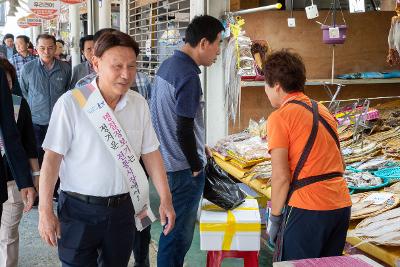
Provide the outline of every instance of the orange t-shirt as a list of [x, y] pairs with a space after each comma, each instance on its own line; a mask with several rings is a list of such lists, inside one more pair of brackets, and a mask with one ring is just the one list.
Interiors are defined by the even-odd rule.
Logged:
[[[268, 143], [270, 151], [276, 148], [287, 148], [289, 165], [292, 176], [312, 130], [313, 113], [300, 105], [291, 103], [283, 105], [269, 116], [267, 125]], [[338, 177], [312, 184], [297, 190], [293, 193], [289, 203], [290, 206], [310, 210], [333, 210], [351, 206], [351, 201], [346, 182], [342, 177]], [[315, 142], [308, 158], [300, 172], [298, 179], [333, 172], [344, 172], [342, 162], [341, 153], [332, 137], [323, 125], [319, 121], [319, 126]], [[318, 104], [319, 113], [329, 124], [336, 132], [337, 124], [335, 120], [324, 105]], [[305, 94], [296, 92], [298, 93], [289, 94], [285, 99], [286, 101], [297, 100], [304, 102], [311, 107], [311, 101]]]

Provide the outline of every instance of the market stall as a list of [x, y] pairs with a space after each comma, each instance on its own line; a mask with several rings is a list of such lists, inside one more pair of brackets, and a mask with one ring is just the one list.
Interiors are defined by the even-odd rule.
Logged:
[[[350, 228], [347, 240], [346, 254], [363, 253], [383, 263], [393, 266], [398, 266], [400, 259], [400, 166], [400, 155], [399, 151], [400, 135], [400, 102], [398, 100], [370, 107], [362, 105], [363, 101], [359, 101], [357, 105], [346, 105], [336, 110], [335, 116], [340, 124], [338, 131], [342, 150], [347, 167], [344, 176], [351, 194], [353, 203]], [[247, 130], [237, 134], [233, 134], [219, 141], [213, 149], [214, 157], [217, 164], [239, 182], [244, 183], [263, 196], [270, 200], [271, 194], [270, 180], [272, 171], [269, 156], [267, 152], [268, 144], [265, 138], [265, 121], [263, 120], [259, 123], [251, 122]], [[368, 221], [373, 221], [369, 228], [363, 229], [363, 225], [369, 225]], [[259, 205], [261, 210], [265, 208], [265, 202]]]
[[[388, 61], [392, 67], [386, 62], [387, 48], [376, 40], [387, 40], [390, 28], [364, 28], [361, 32], [359, 26], [369, 21], [379, 24], [390, 21], [393, 13], [386, 12], [382, 14], [366, 13], [359, 17], [346, 13], [343, 18], [351, 28], [346, 42], [352, 45], [333, 46], [319, 45], [317, 38], [321, 38], [312, 25], [304, 18], [304, 14], [294, 13], [300, 27], [285, 29], [274, 25], [282, 25], [287, 16], [281, 13], [272, 11], [268, 15], [261, 12], [233, 18], [228, 16], [227, 20], [231, 25], [232, 37], [227, 46], [225, 61], [225, 90], [227, 115], [231, 120], [228, 136], [220, 140], [213, 148], [213, 153], [216, 163], [239, 182], [247, 185], [266, 199], [271, 199], [271, 164], [268, 152], [268, 142], [265, 131], [266, 122], [262, 117], [267, 116], [272, 110], [265, 99], [263, 75], [261, 62], [271, 50], [279, 49], [282, 43], [295, 48], [303, 57], [306, 63], [308, 78], [305, 89], [307, 95], [325, 104], [336, 118], [342, 153], [347, 167], [344, 175], [353, 200], [352, 218], [347, 240], [346, 254], [362, 253], [382, 263], [397, 267], [400, 261], [399, 215], [400, 193], [397, 189], [400, 183], [400, 106], [398, 86], [399, 81], [397, 67], [392, 63], [397, 61], [395, 44], [390, 46]], [[369, 220], [373, 221], [371, 227], [382, 225], [376, 232], [362, 228]], [[307, 35], [307, 38], [296, 38], [296, 42], [287, 37], [296, 33], [300, 36]], [[364, 47], [366, 36], [376, 36], [375, 40], [368, 41], [368, 47]], [[262, 28], [251, 27], [260, 22], [270, 26]], [[369, 62], [365, 62], [362, 53], [368, 53]], [[260, 209], [266, 209], [265, 203], [259, 202]], [[355, 73], [361, 69], [369, 72]], [[370, 72], [377, 69], [384, 72]], [[241, 33], [241, 29], [245, 29], [247, 33]], [[314, 45], [308, 46], [311, 41]], [[331, 53], [336, 49], [337, 53]]]

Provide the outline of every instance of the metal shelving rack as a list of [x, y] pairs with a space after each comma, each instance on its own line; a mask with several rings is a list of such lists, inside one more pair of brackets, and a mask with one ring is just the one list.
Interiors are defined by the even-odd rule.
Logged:
[[183, 44], [183, 39], [185, 30], [190, 20], [190, 0], [154, 0], [148, 1], [130, 0], [129, 5], [128, 26], [129, 24], [128, 32], [138, 43], [141, 51], [137, 61], [138, 65], [138, 70], [146, 73], [151, 77], [153, 77], [161, 63]]

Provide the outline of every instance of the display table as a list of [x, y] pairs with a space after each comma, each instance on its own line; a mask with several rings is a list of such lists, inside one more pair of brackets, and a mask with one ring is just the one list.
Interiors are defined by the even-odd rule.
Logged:
[[[371, 256], [377, 259], [390, 266], [396, 267], [400, 267], [400, 247], [390, 246], [379, 246], [369, 243], [365, 243], [355, 248], [351, 248], [349, 252], [347, 249], [346, 253], [353, 254], [358, 254], [359, 251], [363, 252], [366, 255]], [[352, 246], [359, 244], [362, 240], [358, 238], [354, 237], [347, 237], [346, 241]], [[350, 223], [349, 230], [353, 230], [360, 221], [361, 220], [355, 220]]]
[[269, 187], [263, 188], [263, 184], [256, 179], [251, 180], [250, 178], [245, 176], [245, 175], [248, 170], [244, 169], [241, 169], [229, 163], [229, 161], [225, 161], [217, 157], [214, 157], [216, 163], [225, 171], [241, 182], [248, 185], [250, 187], [254, 190], [270, 199], [271, 197], [271, 187]]

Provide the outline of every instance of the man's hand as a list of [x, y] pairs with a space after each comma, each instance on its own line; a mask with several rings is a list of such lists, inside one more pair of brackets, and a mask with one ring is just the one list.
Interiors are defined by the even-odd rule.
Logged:
[[43, 241], [44, 241], [48, 244], [53, 247], [57, 246], [57, 238], [60, 238], [61, 234], [60, 229], [60, 225], [58, 219], [54, 214], [52, 211], [44, 212], [40, 212], [39, 210], [39, 223], [38, 227], [39, 233]]
[[212, 153], [211, 148], [210, 150], [209, 146], [205, 145], [205, 153], [207, 157], [208, 158], [212, 157], [213, 154]]
[[24, 212], [27, 212], [31, 210], [36, 196], [36, 191], [34, 187], [27, 187], [29, 188], [24, 188], [20, 191], [24, 205]]
[[196, 172], [192, 172], [192, 176], [195, 177], [197, 177], [201, 171], [194, 171]]
[[159, 209], [160, 218], [161, 224], [163, 227], [163, 231], [164, 235], [168, 235], [168, 233], [170, 233], [174, 227], [176, 215], [171, 200], [167, 200], [169, 201], [161, 201]]

